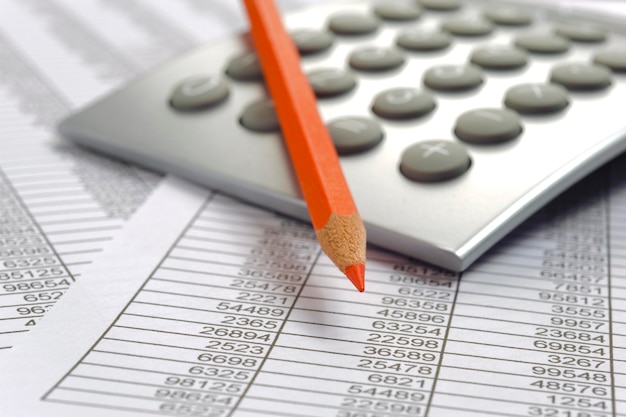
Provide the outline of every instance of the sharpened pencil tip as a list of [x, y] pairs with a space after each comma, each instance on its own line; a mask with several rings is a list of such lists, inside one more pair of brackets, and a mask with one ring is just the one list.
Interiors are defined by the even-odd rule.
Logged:
[[345, 274], [357, 289], [359, 292], [363, 292], [365, 288], [365, 265], [361, 263], [357, 264], [351, 265], [345, 269]]

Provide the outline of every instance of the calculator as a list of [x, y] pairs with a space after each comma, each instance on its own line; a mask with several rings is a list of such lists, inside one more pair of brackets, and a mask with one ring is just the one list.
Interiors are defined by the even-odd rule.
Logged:
[[[317, 5], [285, 15], [283, 20], [300, 54], [302, 67], [318, 100], [319, 111], [335, 145], [344, 173], [368, 233], [368, 242], [457, 272], [465, 269], [496, 242], [566, 188], [626, 149], [626, 38], [624, 24], [607, 17], [585, 15], [542, 6], [496, 1], [423, 0], [415, 1], [341, 1]], [[172, 173], [252, 203], [304, 220], [309, 219], [280, 132], [280, 128], [250, 37], [245, 33], [207, 44], [160, 67], [61, 121], [59, 128], [61, 134], [86, 147], [163, 172]]]

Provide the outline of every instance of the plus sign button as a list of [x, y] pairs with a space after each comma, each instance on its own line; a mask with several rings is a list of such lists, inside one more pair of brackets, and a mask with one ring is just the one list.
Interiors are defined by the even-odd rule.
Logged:
[[405, 177], [411, 180], [421, 182], [433, 182], [446, 180], [454, 178], [462, 174], [470, 168], [471, 160], [467, 152], [463, 146], [454, 142], [442, 140], [430, 140], [416, 143], [405, 150], [401, 156], [400, 171]]

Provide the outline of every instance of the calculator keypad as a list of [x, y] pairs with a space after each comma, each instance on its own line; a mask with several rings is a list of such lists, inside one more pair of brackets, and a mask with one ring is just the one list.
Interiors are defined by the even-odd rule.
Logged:
[[[594, 90], [604, 88], [611, 84], [611, 71], [601, 64], [569, 63], [554, 66], [549, 79], [553, 84], [536, 83], [513, 86], [506, 91], [503, 103], [509, 109], [487, 108], [469, 110], [457, 117], [453, 130], [455, 137], [465, 143], [485, 145], [506, 142], [519, 137], [523, 129], [518, 112], [522, 114], [546, 114], [561, 111], [570, 104], [567, 90]], [[486, 81], [482, 70], [512, 70], [524, 67], [529, 63], [528, 53], [559, 54], [570, 49], [570, 42], [603, 42], [606, 38], [606, 32], [588, 26], [558, 25], [549, 33], [522, 33], [515, 40], [515, 46], [491, 43], [473, 49], [466, 65], [438, 65], [425, 70], [422, 81], [425, 87], [435, 91], [452, 93], [476, 89]], [[482, 14], [450, 16], [442, 19], [438, 29], [414, 27], [400, 31], [394, 42], [400, 48], [375, 46], [356, 46], [347, 56], [347, 66], [358, 72], [387, 72], [403, 65], [407, 58], [401, 51], [431, 51], [449, 47], [454, 36], [475, 38], [490, 35], [497, 25], [520, 27], [530, 25], [533, 19], [530, 13], [513, 7], [503, 6], [487, 10]], [[341, 12], [328, 17], [328, 30], [294, 29], [292, 36], [297, 49], [304, 56], [327, 51], [335, 42], [334, 35], [356, 37], [370, 34], [382, 28], [379, 19], [390, 21], [415, 21], [423, 14], [420, 5], [405, 3], [378, 3], [372, 7], [372, 14]], [[399, 162], [400, 172], [408, 179], [420, 182], [441, 181], [457, 177], [470, 168], [470, 156], [460, 143], [422, 141], [406, 149]], [[379, 92], [372, 100], [371, 112], [381, 118], [395, 120], [420, 118], [436, 109], [436, 97], [428, 91], [410, 87], [397, 87]], [[343, 156], [365, 152], [379, 145], [385, 136], [380, 124], [369, 118], [347, 116], [328, 122], [328, 129], [339, 154]], [[357, 77], [346, 68], [318, 68], [307, 73], [312, 89], [320, 100], [344, 95], [357, 87]], [[258, 132], [274, 132], [281, 129], [270, 99], [249, 103], [239, 120], [245, 128]], [[236, 80], [262, 80], [262, 74], [258, 59], [253, 52], [231, 58], [225, 72]], [[461, 6], [456, 1], [423, 1], [424, 8], [449, 11]], [[178, 108], [199, 106], [194, 104], [198, 99], [180, 99], [180, 86], [172, 98], [172, 105]], [[217, 92], [209, 91], [210, 105], [225, 98], [227, 89], [223, 83]], [[613, 54], [596, 54], [596, 61], [614, 63]]]
[[[570, 104], [567, 90], [591, 90], [604, 88], [611, 84], [611, 71], [601, 64], [572, 64], [554, 65], [549, 78], [552, 84], [535, 83], [512, 86], [506, 92], [503, 103], [508, 109], [488, 108], [469, 110], [457, 117], [453, 130], [455, 137], [465, 143], [485, 145], [506, 142], [519, 137], [523, 130], [521, 119], [517, 114], [547, 114], [561, 111]], [[439, 92], [452, 93], [476, 89], [486, 81], [482, 69], [494, 71], [513, 70], [525, 67], [529, 61], [529, 54], [560, 54], [570, 49], [570, 42], [602, 42], [607, 38], [604, 31], [585, 26], [559, 25], [550, 33], [521, 33], [515, 40], [515, 45], [490, 43], [474, 48], [465, 65], [438, 65], [425, 70], [422, 80], [425, 87]], [[485, 37], [495, 30], [495, 25], [522, 27], [532, 24], [533, 18], [529, 12], [508, 5], [487, 10], [482, 14], [450, 16], [442, 19], [438, 29], [414, 27], [399, 31], [394, 43], [400, 48], [375, 46], [355, 46], [347, 56], [347, 66], [358, 72], [387, 72], [402, 66], [408, 57], [400, 51], [430, 51], [448, 48], [455, 36], [463, 38]], [[406, 3], [378, 3], [372, 7], [372, 14], [341, 12], [328, 17], [328, 31], [304, 29], [293, 31], [292, 36], [297, 49], [304, 56], [325, 51], [334, 44], [334, 36], [358, 37], [379, 31], [382, 21], [415, 21], [423, 14], [419, 5]], [[441, 181], [457, 177], [468, 170], [470, 157], [461, 144], [439, 143], [433, 152], [420, 151], [420, 144], [407, 148], [399, 163], [400, 171], [406, 178], [420, 182]], [[380, 118], [395, 120], [420, 118], [436, 109], [436, 97], [428, 91], [410, 87], [397, 87], [379, 92], [372, 100], [371, 112]], [[328, 123], [329, 131], [340, 156], [366, 152], [381, 143], [385, 135], [380, 125], [370, 118], [346, 116]], [[357, 88], [357, 78], [351, 71], [341, 68], [318, 68], [307, 73], [312, 88], [319, 100], [340, 96]], [[243, 126], [253, 131], [272, 132], [280, 128], [270, 100], [251, 103], [244, 111], [240, 120]], [[262, 78], [259, 62], [253, 53], [235, 56], [228, 64], [226, 73], [237, 80], [257, 80]], [[447, 1], [423, 1], [425, 9], [444, 11], [456, 10], [461, 4]], [[596, 61], [616, 61], [612, 54], [597, 54]], [[444, 163], [433, 163], [445, 153]]]

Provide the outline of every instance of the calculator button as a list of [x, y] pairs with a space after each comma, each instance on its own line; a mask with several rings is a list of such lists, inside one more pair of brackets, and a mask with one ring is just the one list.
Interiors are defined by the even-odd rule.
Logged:
[[420, 117], [431, 112], [436, 106], [434, 98], [429, 92], [411, 88], [397, 88], [381, 92], [374, 99], [372, 107], [372, 111], [380, 117], [391, 119], [404, 119]]
[[273, 102], [269, 99], [263, 99], [251, 103], [245, 107], [240, 120], [241, 124], [247, 129], [258, 132], [276, 132], [280, 131], [280, 126]]
[[363, 35], [372, 33], [376, 31], [380, 24], [379, 20], [376, 17], [364, 14], [352, 13], [341, 13], [333, 15], [329, 18], [328, 25], [329, 29], [333, 32], [340, 35]]
[[489, 108], [472, 110], [464, 113], [457, 119], [454, 131], [457, 137], [465, 142], [479, 144], [486, 144], [499, 143], [511, 140], [519, 136], [523, 130], [519, 116], [515, 112], [505, 109]]
[[444, 91], [460, 91], [472, 89], [482, 84], [483, 80], [482, 71], [477, 67], [473, 65], [458, 66], [454, 65], [445, 65], [432, 68], [426, 71], [423, 78], [424, 84], [432, 89]]
[[495, 23], [500, 25], [515, 26], [522, 26], [529, 25], [532, 21], [532, 15], [527, 11], [511, 6], [495, 6], [484, 12], [485, 17]]
[[404, 55], [399, 51], [393, 48], [377, 47], [372, 46], [358, 49], [350, 53], [348, 60], [350, 66], [356, 70], [367, 71], [383, 71], [396, 68], [402, 65], [405, 61]]
[[442, 24], [442, 29], [458, 36], [481, 36], [490, 34], [493, 30], [493, 24], [488, 20], [475, 16], [466, 16], [462, 17], [456, 17], [445, 20]]
[[219, 77], [215, 76], [193, 76], [184, 80], [177, 85], [172, 92], [170, 98], [170, 103], [172, 107], [178, 110], [194, 110], [209, 107], [217, 104], [226, 99], [229, 94], [229, 89], [227, 83]]
[[508, 107], [521, 113], [552, 113], [563, 109], [568, 106], [569, 102], [568, 94], [566, 89], [559, 85], [551, 84], [542, 84], [536, 83], [534, 84], [523, 84], [512, 87], [506, 92], [505, 97], [504, 104]]
[[401, 157], [400, 168], [401, 173], [408, 179], [419, 182], [432, 182], [441, 181], [457, 177], [467, 171], [471, 164], [471, 160], [465, 148], [461, 145], [453, 142], [442, 140], [430, 140], [417, 143], [411, 146], [404, 151]]
[[323, 30], [316, 30], [302, 29], [291, 32], [290, 34], [300, 54], [305, 55], [317, 53], [324, 51], [331, 47], [334, 42], [334, 37], [330, 32]]
[[328, 131], [339, 155], [348, 155], [363, 152], [372, 148], [381, 143], [384, 134], [379, 124], [369, 118], [361, 117], [344, 117], [333, 120], [327, 124]]
[[356, 79], [350, 72], [340, 69], [318, 69], [312, 71], [307, 74], [310, 83], [317, 97], [334, 97], [348, 92], [354, 88], [357, 84]]
[[421, 14], [421, 8], [417, 5], [406, 3], [399, 3], [392, 2], [388, 3], [379, 3], [374, 8], [374, 13], [382, 19], [394, 21], [406, 21], [415, 20], [419, 18]]
[[452, 38], [449, 33], [438, 30], [430, 30], [422, 28], [412, 28], [404, 30], [400, 33], [396, 40], [398, 46], [408, 50], [417, 51], [432, 51], [446, 48], [451, 44]]
[[616, 72], [626, 72], [626, 48], [614, 48], [610, 49], [607, 49], [596, 52], [593, 58], [593, 62], [600, 65], [604, 65], [608, 67], [612, 70]]
[[258, 81], [263, 80], [263, 75], [260, 63], [255, 52], [247, 52], [245, 53], [231, 58], [226, 67], [226, 73], [234, 79], [241, 81]]
[[601, 42], [607, 39], [607, 35], [604, 30], [586, 25], [560, 25], [555, 30], [556, 33], [573, 41], [584, 42]]
[[608, 86], [612, 83], [611, 76], [611, 72], [604, 66], [593, 64], [565, 64], [553, 68], [550, 76], [550, 80], [555, 83], [560, 84], [571, 90], [595, 90], [604, 88]]
[[461, 0], [418, 0], [418, 3], [423, 7], [430, 10], [443, 11], [450, 11], [459, 9], [462, 5]]
[[515, 45], [528, 51], [528, 52], [544, 54], [554, 54], [566, 52], [570, 46], [570, 41], [566, 38], [558, 35], [546, 34], [526, 34], [518, 36], [515, 40]]
[[472, 63], [488, 69], [513, 69], [522, 67], [527, 64], [527, 54], [524, 50], [517, 48], [504, 45], [491, 45], [489, 46], [479, 48], [473, 51], [470, 57]]

